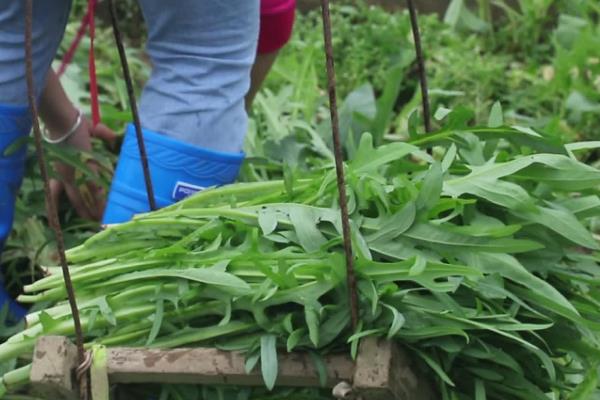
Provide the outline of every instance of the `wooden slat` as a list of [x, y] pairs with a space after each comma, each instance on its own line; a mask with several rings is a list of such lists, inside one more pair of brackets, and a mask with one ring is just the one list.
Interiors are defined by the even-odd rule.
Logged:
[[[249, 374], [245, 372], [245, 356], [238, 352], [227, 352], [209, 348], [163, 350], [127, 348], [107, 349], [107, 373], [110, 383], [155, 383], [254, 386], [264, 385], [259, 368]], [[337, 387], [338, 392], [352, 390], [352, 395], [365, 400], [432, 400], [436, 398], [427, 382], [417, 375], [405, 353], [393, 342], [366, 337], [361, 343], [356, 363], [347, 355], [331, 355], [323, 358], [328, 374], [326, 387]], [[34, 356], [31, 378], [32, 385], [40, 390], [43, 397], [50, 400], [77, 398], [77, 391], [73, 388], [72, 372], [76, 366], [76, 348], [64, 337], [45, 337], [38, 340]], [[312, 358], [307, 353], [279, 354], [278, 360], [279, 370], [277, 387], [320, 387], [321, 383]]]
[[77, 392], [73, 390], [74, 386], [73, 374], [71, 372], [75, 366], [77, 361], [77, 350], [74, 344], [65, 337], [51, 336], [42, 337], [37, 341], [33, 356], [32, 368], [30, 374], [30, 378], [32, 386], [32, 392], [48, 399], [58, 399], [73, 400], [78, 397]]
[[[115, 348], [108, 350], [108, 371], [111, 383], [139, 383], [150, 382], [217, 385], [256, 386], [264, 385], [259, 368], [247, 375], [245, 371], [245, 358], [242, 353], [222, 351], [210, 348], [203, 348], [168, 350]], [[308, 354], [280, 354], [279, 359], [279, 371], [277, 385], [295, 387], [320, 387], [319, 377], [311, 358]], [[325, 358], [329, 378], [326, 386], [332, 387], [343, 380], [351, 381], [354, 371], [354, 363], [349, 356], [335, 355]]]

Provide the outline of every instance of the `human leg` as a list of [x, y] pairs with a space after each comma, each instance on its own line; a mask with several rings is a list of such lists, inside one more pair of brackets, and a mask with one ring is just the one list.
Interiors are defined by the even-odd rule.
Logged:
[[[153, 72], [143, 92], [140, 104], [140, 112], [157, 204], [163, 207], [207, 187], [229, 183], [236, 179], [243, 158], [242, 149], [247, 126], [247, 117], [244, 106], [244, 98], [250, 85], [250, 70], [255, 57], [258, 32], [259, 12], [259, 0], [183, 0], [167, 5], [159, 0], [140, 0], [149, 31], [147, 50], [152, 60]], [[104, 219], [105, 224], [127, 221], [134, 214], [148, 211], [144, 180], [134, 130], [130, 127], [127, 133], [110, 194]]]
[[[23, 164], [26, 150], [23, 145], [17, 151], [12, 144], [27, 135], [32, 127], [27, 104], [27, 88], [25, 72], [24, 47], [24, 36], [25, 22], [23, 1], [2, 1], [0, 5], [0, 253], [12, 226], [15, 198], [23, 176]], [[41, 93], [48, 70], [61, 39], [68, 16], [71, 0], [60, 0], [51, 3], [45, 0], [34, 1], [32, 41], [34, 78], [37, 94]]]
[[[23, 178], [26, 147], [23, 140], [29, 133], [31, 126], [31, 119], [27, 104], [27, 88], [25, 72], [24, 47], [24, 34], [25, 22], [23, 1], [1, 1], [0, 6], [0, 256], [13, 224], [15, 199]], [[32, 41], [34, 82], [37, 96], [43, 90], [45, 78], [64, 31], [70, 6], [70, 0], [49, 1], [45, 0], [34, 0]], [[24, 311], [13, 303], [9, 303], [13, 317], [21, 317]], [[8, 300], [5, 294], [1, 293], [1, 304]]]
[[186, 0], [177, 2], [177, 7], [167, 6], [161, 0], [140, 0], [149, 31], [149, 36], [147, 49], [153, 63], [153, 73], [143, 92], [140, 104], [141, 117], [144, 127], [167, 135], [185, 142], [213, 150], [229, 152], [241, 152], [247, 126], [244, 99], [250, 84], [250, 72], [255, 56], [258, 33], [259, 15], [258, 0]]

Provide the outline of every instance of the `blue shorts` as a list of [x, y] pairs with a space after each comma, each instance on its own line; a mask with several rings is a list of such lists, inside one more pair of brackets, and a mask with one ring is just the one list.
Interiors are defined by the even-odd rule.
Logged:
[[[229, 152], [241, 152], [247, 127], [247, 117], [244, 106], [244, 98], [250, 86], [250, 71], [255, 58], [259, 26], [259, 0], [139, 0], [148, 28], [147, 50], [153, 65], [152, 74], [143, 91], [139, 104], [143, 127], [204, 148]], [[20, 0], [1, 0], [0, 5], [0, 105], [27, 105], [24, 53], [24, 2]], [[38, 95], [44, 85], [44, 81], [61, 40], [70, 10], [71, 0], [34, 0], [33, 44], [35, 84]]]

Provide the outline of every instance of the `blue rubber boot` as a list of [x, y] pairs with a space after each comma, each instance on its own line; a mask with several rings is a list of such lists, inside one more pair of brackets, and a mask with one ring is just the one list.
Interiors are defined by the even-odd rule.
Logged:
[[[27, 107], [4, 106], [0, 104], [0, 257], [6, 240], [11, 231], [14, 217], [14, 209], [16, 196], [22, 181], [24, 173], [24, 166], [27, 148], [25, 143], [31, 127], [31, 119]], [[0, 308], [8, 305], [11, 318], [18, 321], [26, 315], [26, 310], [13, 301], [4, 289], [4, 285], [0, 283]]]
[[[206, 188], [231, 183], [237, 178], [244, 157], [244, 153], [229, 153], [210, 150], [195, 146], [150, 130], [144, 129], [143, 134], [148, 157], [152, 181], [157, 207], [161, 208], [170, 205]], [[148, 212], [149, 206], [140, 156], [134, 127], [130, 125], [127, 130], [108, 200], [103, 220], [104, 224], [114, 224], [129, 221], [136, 214]]]

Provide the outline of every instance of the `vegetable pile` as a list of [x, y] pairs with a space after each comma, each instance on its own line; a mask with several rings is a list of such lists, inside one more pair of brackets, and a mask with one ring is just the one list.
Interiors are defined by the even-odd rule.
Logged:
[[[588, 398], [596, 389], [600, 349], [598, 242], [589, 229], [590, 220], [600, 212], [600, 171], [579, 162], [572, 153], [579, 147], [557, 145], [524, 128], [497, 127], [462, 130], [450, 129], [419, 138], [411, 144], [398, 142], [374, 147], [370, 134], [364, 134], [352, 159], [347, 163], [348, 193], [360, 302], [360, 326], [355, 332], [351, 329], [335, 175], [332, 165], [284, 176], [284, 180], [237, 184], [204, 191], [172, 207], [137, 217], [134, 221], [109, 228], [67, 252], [88, 344], [143, 346], [164, 348], [199, 345], [246, 351], [248, 370], [260, 366], [267, 389], [274, 388], [277, 374], [277, 352], [301, 350], [320, 355], [338, 350], [355, 354], [361, 337], [384, 336], [402, 343], [429, 372], [443, 399], [509, 399]], [[28, 315], [27, 328], [0, 345], [0, 363], [29, 358], [39, 335], [73, 335], [73, 326], [59, 269], [49, 268], [48, 276], [29, 285], [20, 301], [38, 304], [41, 309]], [[4, 391], [27, 381], [27, 365], [3, 376]], [[423, 150], [425, 146], [436, 145], [433, 157]]]

